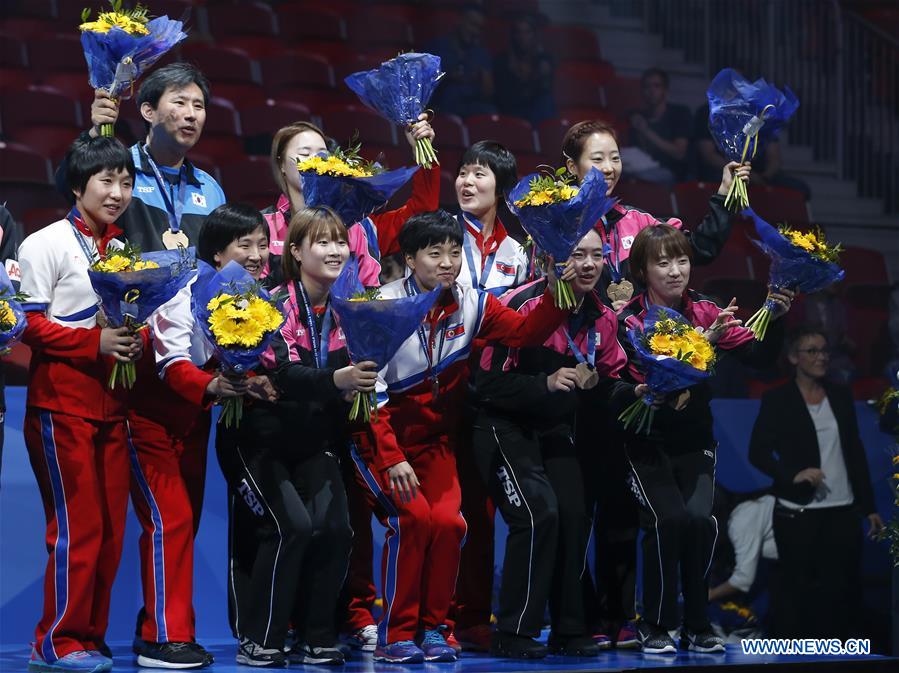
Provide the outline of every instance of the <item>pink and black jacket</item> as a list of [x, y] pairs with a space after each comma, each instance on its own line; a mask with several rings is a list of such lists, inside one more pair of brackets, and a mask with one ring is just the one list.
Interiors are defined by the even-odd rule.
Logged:
[[[663, 443], [666, 451], [670, 453], [686, 452], [713, 445], [713, 420], [711, 410], [711, 388], [707, 380], [690, 388], [690, 400], [684, 409], [676, 411], [666, 404], [656, 411], [648, 441]], [[758, 369], [770, 367], [777, 359], [783, 340], [784, 332], [782, 319], [772, 322], [765, 340], [757, 341], [750, 330], [741, 326], [731, 328], [721, 336], [716, 345], [718, 358], [735, 357], [747, 366]], [[634, 328], [642, 331], [643, 323], [650, 306], [647, 293], [643, 292], [634, 297], [618, 314], [619, 341], [625, 348], [628, 358], [628, 366], [622, 373], [623, 378], [636, 384], [644, 382], [645, 376], [633, 347], [626, 333], [630, 329]], [[695, 326], [707, 331], [722, 310], [712, 299], [689, 288], [683, 295], [681, 308], [675, 309]]]
[[[483, 350], [475, 378], [478, 400], [485, 413], [494, 421], [505, 421], [536, 432], [542, 436], [550, 434], [573, 437], [578, 410], [585, 404], [600, 403], [605, 404], [614, 399], [614, 405], [622, 407], [633, 400], [633, 384], [621, 380], [621, 373], [627, 365], [626, 352], [619, 342], [616, 316], [594, 291], [585, 297], [581, 310], [571, 314], [539, 347], [513, 348], [494, 342]], [[583, 390], [548, 392], [547, 377], [562, 367], [575, 367], [579, 361], [591, 359], [599, 378], [599, 384], [591, 390]], [[544, 292], [547, 284], [545, 277], [510, 291], [499, 300], [521, 315], [529, 315]]]

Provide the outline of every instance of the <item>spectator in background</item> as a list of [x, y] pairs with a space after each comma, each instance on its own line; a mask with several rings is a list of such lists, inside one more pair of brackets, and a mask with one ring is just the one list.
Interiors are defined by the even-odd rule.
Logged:
[[461, 9], [459, 21], [454, 32], [431, 42], [424, 50], [441, 57], [443, 70], [445, 74], [432, 99], [433, 106], [443, 113], [455, 114], [463, 117], [478, 114], [491, 114], [497, 111], [493, 104], [494, 90], [491, 56], [482, 43], [482, 33], [485, 21], [484, 10], [477, 5], [467, 5]]
[[[723, 167], [728, 161], [720, 152], [713, 139], [708, 127], [709, 115], [709, 105], [705, 104], [697, 110], [694, 118], [692, 138], [694, 159], [696, 165], [695, 172], [697, 179], [701, 181], [717, 181]], [[770, 141], [765, 143], [752, 162], [751, 184], [768, 185], [793, 189], [802, 193], [807, 201], [811, 198], [810, 186], [799, 178], [782, 172], [783, 163], [779, 141]]]
[[779, 576], [773, 603], [775, 636], [785, 638], [844, 638], [856, 636], [861, 609], [861, 562], [862, 544], [859, 516], [868, 518], [868, 536], [874, 538], [885, 526], [876, 511], [865, 449], [861, 442], [853, 399], [849, 388], [828, 383], [826, 377], [829, 352], [825, 335], [815, 328], [801, 328], [791, 339], [787, 357], [795, 369], [795, 379], [764, 394], [750, 440], [749, 455], [752, 465], [773, 479], [773, 493], [776, 498], [773, 528], [780, 561]]
[[850, 383], [856, 374], [856, 367], [853, 362], [852, 355], [855, 350], [855, 345], [847, 335], [847, 320], [845, 304], [840, 292], [841, 284], [834, 284], [819, 292], [808, 295], [801, 304], [800, 318], [803, 324], [816, 328], [826, 337], [830, 352], [827, 374], [828, 379], [833, 382], [845, 385]]
[[528, 119], [533, 125], [557, 115], [553, 95], [554, 65], [551, 57], [544, 49], [539, 40], [536, 17], [532, 15], [520, 15], [512, 23], [509, 48], [494, 59], [493, 72], [496, 89], [496, 104], [500, 113]]
[[[688, 107], [668, 102], [669, 76], [665, 71], [658, 68], [651, 68], [642, 73], [641, 82], [644, 108], [630, 113], [630, 129], [629, 144], [641, 150], [657, 164], [628, 171], [629, 177], [664, 184], [672, 184], [686, 178], [688, 165], [687, 160], [690, 133], [691, 115]], [[719, 175], [724, 165], [719, 166]]]

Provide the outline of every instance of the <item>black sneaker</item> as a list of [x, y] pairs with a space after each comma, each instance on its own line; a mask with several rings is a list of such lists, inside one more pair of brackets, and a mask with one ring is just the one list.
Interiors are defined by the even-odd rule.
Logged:
[[643, 652], [651, 654], [675, 654], [677, 650], [676, 644], [666, 630], [641, 619], [637, 624], [637, 637]]
[[208, 665], [214, 664], [214, 658], [212, 654], [206, 650], [203, 646], [196, 642], [189, 643], [190, 647], [200, 654], [204, 657]]
[[499, 631], [495, 631], [492, 635], [489, 651], [490, 656], [515, 659], [537, 659], [544, 658], [548, 652], [548, 648], [544, 645], [529, 637], [510, 634]]
[[558, 636], [551, 633], [548, 639], [548, 646], [551, 653], [561, 656], [584, 657], [591, 657], [598, 656], [600, 651], [599, 645], [589, 636]]
[[266, 648], [246, 638], [241, 638], [238, 651], [236, 657], [236, 662], [239, 664], [257, 667], [273, 667], [282, 668], [287, 665], [287, 657], [280, 649]]
[[193, 643], [185, 642], [178, 642], [156, 643], [143, 641], [143, 645], [137, 657], [138, 666], [150, 668], [182, 669], [201, 668], [208, 666], [207, 654], [202, 654], [195, 649]]
[[692, 632], [684, 628], [681, 640], [682, 646], [686, 645], [686, 649], [694, 652], [705, 653], [721, 653], [725, 652], [725, 647], [723, 639], [716, 634], [711, 628], [698, 632]]
[[289, 660], [291, 664], [316, 665], [343, 665], [346, 659], [343, 653], [338, 649], [334, 647], [315, 647], [304, 644], [300, 644], [291, 650]]

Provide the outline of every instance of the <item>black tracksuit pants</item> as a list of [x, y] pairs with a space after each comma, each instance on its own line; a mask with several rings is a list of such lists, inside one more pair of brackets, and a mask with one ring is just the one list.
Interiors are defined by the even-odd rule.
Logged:
[[474, 451], [479, 470], [509, 529], [499, 598], [498, 627], [501, 631], [535, 638], [541, 631], [545, 605], [549, 598], [553, 634], [560, 636], [582, 635], [586, 633], [581, 577], [584, 571], [586, 549], [592, 519], [587, 510], [581, 466], [573, 441], [566, 437], [540, 437], [516, 424], [494, 418], [482, 412], [474, 427]]
[[336, 641], [335, 616], [339, 593], [347, 571], [352, 535], [348, 514], [346, 494], [339, 461], [334, 452], [321, 450], [294, 460], [289, 446], [269, 449], [245, 446], [235, 438], [237, 434], [219, 426], [216, 445], [219, 462], [229, 487], [229, 614], [232, 630], [237, 638], [245, 637], [267, 648], [283, 648], [289, 624], [293, 624], [299, 641], [311, 646], [332, 647]]
[[708, 581], [707, 576], [717, 535], [717, 521], [712, 515], [714, 489], [715, 447], [669, 455], [659, 443], [629, 439], [626, 449], [631, 471], [631, 488], [639, 504], [640, 521], [643, 532], [643, 619], [670, 631], [678, 627], [678, 579], [684, 596], [684, 625], [693, 632], [703, 631], [709, 627], [707, 613]]

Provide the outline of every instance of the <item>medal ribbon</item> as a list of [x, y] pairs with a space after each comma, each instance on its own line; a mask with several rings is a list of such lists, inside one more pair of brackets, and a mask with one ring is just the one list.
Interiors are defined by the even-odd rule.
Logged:
[[149, 153], [148, 147], [146, 144], [143, 149], [146, 154], [148, 161], [165, 204], [171, 231], [176, 234], [180, 232], [180, 221], [182, 217], [187, 191], [187, 171], [183, 164], [179, 172], [179, 181], [177, 198], [173, 199], [169, 191], [169, 182], [164, 179], [159, 168]]
[[288, 285], [289, 294], [295, 306], [299, 309], [295, 287], [299, 286], [301, 292], [306, 315], [306, 323], [309, 334], [313, 352], [313, 356], [316, 368], [321, 369], [326, 368], [328, 355], [332, 318], [329, 302], [326, 306], [321, 331], [317, 336], [315, 321], [315, 315], [307, 294], [301, 282], [297, 281]]
[[586, 363], [591, 369], [595, 369], [595, 363], [597, 336], [595, 324], [589, 328], [587, 338], [587, 350], [586, 354], [582, 353], [575, 343], [567, 328], [563, 328], [569, 347], [578, 363]]

